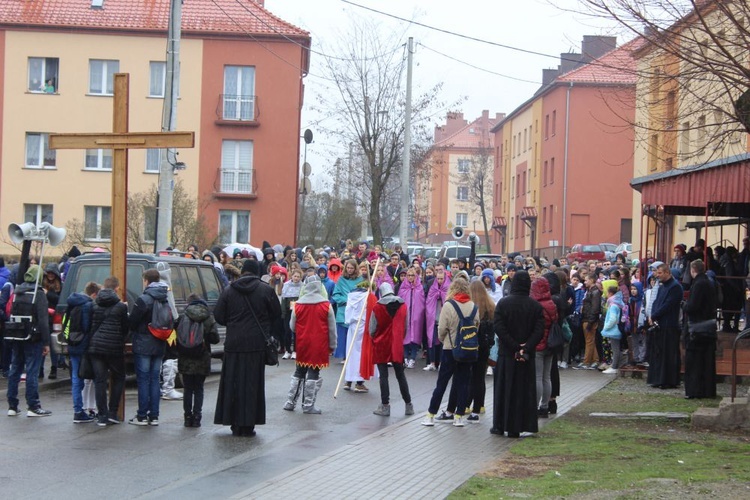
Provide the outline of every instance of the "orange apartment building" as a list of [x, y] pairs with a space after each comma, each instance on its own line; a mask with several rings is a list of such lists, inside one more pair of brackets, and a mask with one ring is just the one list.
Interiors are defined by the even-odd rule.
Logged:
[[[111, 150], [48, 150], [49, 133], [106, 132], [112, 128], [112, 83], [114, 72], [130, 73], [130, 131], [157, 131], [161, 130], [169, 6], [169, 0], [34, 0], [28, 1], [0, 0], [0, 228], [12, 222], [49, 222], [63, 227], [72, 219], [84, 222], [86, 247], [106, 246], [109, 241]], [[205, 240], [220, 243], [249, 242], [259, 247], [263, 240], [293, 244], [295, 238], [301, 110], [311, 41], [308, 33], [274, 16], [264, 8], [264, 1], [196, 0], [183, 3], [177, 130], [195, 131], [195, 148], [178, 151], [187, 168], [177, 174], [190, 195], [195, 196], [210, 233]], [[158, 150], [130, 150], [128, 193], [144, 192], [158, 182]], [[14, 251], [5, 237], [1, 239], [0, 254]], [[143, 241], [149, 241], [148, 229], [143, 228]]]
[[575, 244], [632, 241], [632, 194], [629, 185], [633, 164], [633, 120], [635, 108], [634, 42], [615, 48], [616, 40], [611, 37], [585, 36], [581, 54], [561, 54], [561, 66], [556, 70], [545, 70], [543, 87], [492, 129], [495, 139], [495, 202], [493, 208], [493, 242], [500, 251], [531, 253], [548, 257], [558, 257]]
[[[468, 173], [473, 161], [478, 161], [478, 155], [489, 155], [490, 167], [494, 170], [492, 150], [494, 137], [489, 130], [505, 116], [498, 113], [495, 117], [491, 117], [486, 109], [480, 117], [470, 122], [463, 117], [463, 113], [448, 113], [445, 125], [435, 127], [433, 148], [425, 163], [425, 170], [417, 175], [417, 188], [415, 218], [415, 224], [419, 229], [416, 235], [419, 241], [435, 244], [452, 239], [451, 230], [457, 226], [476, 232], [484, 242], [482, 232], [483, 224], [478, 206], [470, 201], [469, 188], [461, 177]], [[487, 203], [487, 218], [491, 218], [492, 192]]]

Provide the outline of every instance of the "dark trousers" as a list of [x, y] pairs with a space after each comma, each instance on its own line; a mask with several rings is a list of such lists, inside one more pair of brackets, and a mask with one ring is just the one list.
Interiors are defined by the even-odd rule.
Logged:
[[[405, 403], [411, 403], [411, 398], [403, 364], [394, 362], [392, 364], [402, 397]], [[381, 363], [377, 365], [380, 377], [381, 404], [388, 405], [390, 400], [389, 379], [388, 367], [387, 363]]]
[[204, 397], [204, 385], [206, 377], [205, 375], [182, 374], [183, 386], [183, 407], [185, 414], [202, 414], [202, 409]]
[[[471, 407], [473, 413], [479, 414], [481, 410], [485, 405], [486, 386], [485, 379], [487, 369], [489, 353], [488, 351], [484, 352], [480, 349], [479, 358], [476, 362], [471, 364], [467, 402], [467, 406]], [[450, 413], [455, 413], [457, 402], [458, 392], [455, 380], [450, 389], [448, 402], [446, 410]]]
[[456, 414], [461, 416], [465, 414], [466, 405], [468, 394], [468, 383], [471, 371], [471, 363], [458, 363], [454, 360], [452, 351], [446, 348], [442, 353], [441, 363], [438, 375], [438, 379], [431, 399], [428, 411], [431, 414], [436, 414], [439, 409], [443, 396], [450, 381], [453, 377], [453, 383], [457, 389]]
[[[97, 407], [97, 411], [99, 415], [107, 415], [111, 417], [116, 417], [118, 412], [120, 400], [124, 389], [125, 377], [125, 367], [124, 356], [120, 355], [101, 355], [91, 354], [90, 357], [94, 372], [95, 396]], [[111, 373], [112, 384], [111, 391], [109, 398], [109, 406], [107, 403], [107, 387], [110, 376]]]

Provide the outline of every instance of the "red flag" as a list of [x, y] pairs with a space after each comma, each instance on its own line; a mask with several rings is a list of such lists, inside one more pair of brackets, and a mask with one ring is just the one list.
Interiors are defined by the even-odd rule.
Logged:
[[373, 354], [373, 350], [374, 350], [372, 337], [369, 333], [369, 328], [370, 320], [374, 305], [377, 303], [377, 299], [373, 293], [369, 293], [367, 300], [365, 321], [361, 352], [360, 367], [359, 371], [361, 376], [366, 380], [369, 380], [374, 375]]

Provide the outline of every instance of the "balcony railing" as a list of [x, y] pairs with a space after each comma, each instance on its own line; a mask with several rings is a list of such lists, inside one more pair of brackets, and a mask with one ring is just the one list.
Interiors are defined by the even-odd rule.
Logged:
[[217, 109], [217, 115], [220, 120], [226, 121], [249, 122], [253, 122], [257, 121], [258, 115], [257, 96], [253, 95], [239, 95], [221, 94], [219, 100], [219, 109]]
[[256, 194], [253, 185], [253, 169], [220, 169], [220, 192], [226, 194]]

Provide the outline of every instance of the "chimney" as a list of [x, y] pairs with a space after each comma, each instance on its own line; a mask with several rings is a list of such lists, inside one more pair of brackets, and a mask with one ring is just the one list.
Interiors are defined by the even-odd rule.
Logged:
[[496, 113], [495, 121], [498, 123], [506, 118], [506, 113]]
[[568, 53], [560, 53], [560, 64], [559, 69], [561, 75], [579, 67], [582, 63], [582, 58], [581, 54], [577, 53], [570, 52]]
[[489, 110], [483, 110], [482, 113], [482, 119], [487, 120], [489, 119]]
[[560, 73], [559, 69], [543, 69], [542, 85], [547, 85], [554, 81]]
[[585, 35], [583, 38], [581, 47], [583, 56], [583, 62], [587, 63], [600, 57], [616, 48], [617, 44], [617, 38], [609, 36], [599, 36]]
[[262, 7], [264, 7], [264, 4], [265, 0], [254, 0], [255, 2], [256, 3], [260, 5]]

